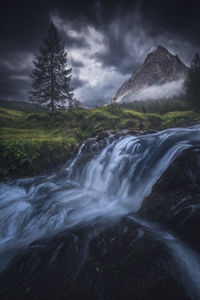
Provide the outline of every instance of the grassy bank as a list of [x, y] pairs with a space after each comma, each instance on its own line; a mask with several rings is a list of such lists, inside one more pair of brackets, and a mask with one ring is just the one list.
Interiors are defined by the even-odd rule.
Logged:
[[186, 111], [172, 112], [162, 115], [158, 114], [146, 113], [146, 114], [127, 109], [123, 109], [117, 106], [109, 106], [91, 110], [81, 109], [74, 109], [63, 111], [58, 111], [54, 114], [45, 112], [39, 113], [27, 113], [23, 111], [12, 110], [0, 107], [0, 177], [15, 176], [33, 175], [45, 170], [50, 166], [54, 166], [64, 161], [73, 155], [77, 148], [85, 139], [105, 130], [112, 130], [117, 131], [121, 129], [138, 130], [147, 131], [151, 129], [156, 130], [179, 126], [187, 126], [196, 123], [200, 121], [200, 115], [191, 111]]

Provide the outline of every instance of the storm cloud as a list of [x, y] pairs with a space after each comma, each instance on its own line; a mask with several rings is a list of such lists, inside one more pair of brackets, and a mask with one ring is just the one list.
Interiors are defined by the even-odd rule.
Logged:
[[147, 54], [159, 44], [163, 45], [174, 54], [178, 54], [185, 64], [189, 65], [194, 54], [199, 51], [200, 43], [200, 19], [198, 13], [200, 6], [196, 1], [185, 2], [176, 0], [163, 2], [159, 1], [83, 1], [55, 1], [51, 0], [35, 1], [5, 1], [1, 6], [0, 31], [1, 44], [0, 53], [0, 98], [20, 100], [27, 100], [31, 84], [30, 75], [33, 66], [32, 64], [33, 56], [41, 44], [42, 39], [46, 34], [49, 24], [53, 21], [65, 43], [66, 50], [68, 54], [68, 65], [73, 68], [72, 79], [72, 85], [75, 90], [75, 97], [89, 106], [103, 105], [112, 98], [120, 86], [143, 62]]

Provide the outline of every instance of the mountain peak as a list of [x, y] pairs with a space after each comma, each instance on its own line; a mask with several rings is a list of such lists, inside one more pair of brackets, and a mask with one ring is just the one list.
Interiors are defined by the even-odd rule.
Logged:
[[132, 77], [123, 84], [117, 92], [114, 98], [117, 102], [126, 101], [130, 101], [130, 99], [135, 99], [134, 95], [144, 88], [162, 84], [183, 78], [187, 75], [188, 69], [178, 56], [171, 53], [164, 47], [159, 44], [156, 49], [148, 54], [142, 66], [133, 73]]
[[155, 54], [153, 55], [157, 54], [155, 55], [163, 53], [161, 54], [166, 55], [176, 56], [171, 53], [170, 52], [168, 49], [161, 45], [158, 45], [156, 49], [150, 53], [148, 54]]
[[160, 51], [169, 52], [164, 46], [160, 45], [158, 45], [156, 51]]
[[155, 60], [163, 61], [166, 60], [173, 60], [176, 56], [171, 53], [164, 47], [160, 45], [158, 45], [156, 49], [148, 54], [146, 58], [145, 62], [149, 60], [153, 62]]

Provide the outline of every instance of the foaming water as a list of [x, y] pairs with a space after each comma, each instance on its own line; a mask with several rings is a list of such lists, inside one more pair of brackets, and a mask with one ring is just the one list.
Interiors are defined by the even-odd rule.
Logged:
[[200, 146], [200, 126], [184, 129], [171, 129], [153, 134], [138, 136], [129, 136], [121, 137], [115, 140], [108, 138], [104, 148], [87, 160], [83, 144], [74, 160], [56, 173], [51, 175], [7, 181], [0, 184], [0, 271], [5, 268], [18, 249], [22, 249], [26, 247], [32, 242], [40, 238], [51, 236], [63, 230], [94, 223], [99, 220], [114, 219], [129, 213], [136, 212], [140, 208], [143, 198], [151, 192], [152, 187], [175, 158], [184, 150], [194, 146]]

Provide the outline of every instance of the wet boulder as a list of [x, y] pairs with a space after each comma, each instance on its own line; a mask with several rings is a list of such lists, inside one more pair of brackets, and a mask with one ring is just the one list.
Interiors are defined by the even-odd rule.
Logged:
[[199, 241], [200, 231], [200, 149], [195, 147], [184, 151], [169, 167], [154, 186], [150, 195], [144, 199], [141, 207], [139, 213], [140, 216], [152, 221], [155, 221], [163, 224], [179, 234], [189, 242], [193, 244], [194, 247], [200, 251], [200, 245]]
[[125, 217], [116, 223], [99, 230], [99, 227], [79, 229], [69, 234], [67, 232], [51, 239], [35, 242], [22, 254], [15, 259], [10, 267], [0, 279], [1, 287], [7, 284], [7, 288], [1, 295], [1, 300], [16, 299], [44, 299], [99, 300], [97, 299], [114, 300], [131, 299], [142, 300], [152, 299], [157, 300], [174, 299], [189, 300], [190, 298], [182, 286], [177, 283], [175, 279], [176, 275], [173, 264], [163, 244], [156, 240], [128, 217]]

